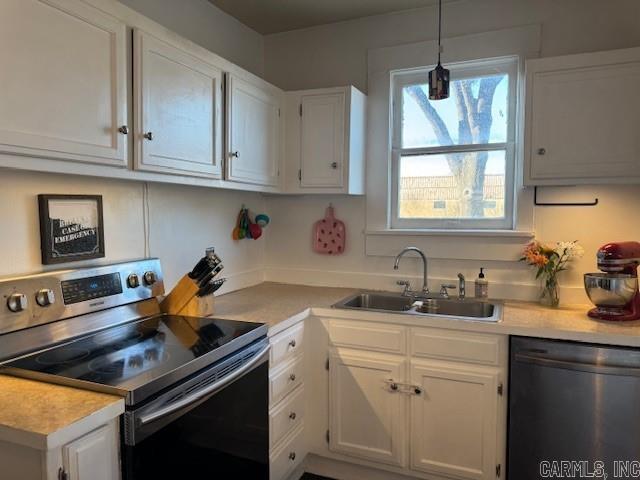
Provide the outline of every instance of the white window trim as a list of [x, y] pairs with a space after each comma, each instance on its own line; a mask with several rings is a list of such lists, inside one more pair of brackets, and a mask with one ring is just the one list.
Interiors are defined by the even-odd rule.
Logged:
[[[425, 84], [427, 73], [433, 66], [420, 69], [402, 70], [391, 72], [392, 96], [392, 128], [390, 214], [389, 223], [391, 229], [466, 230], [513, 230], [515, 226], [514, 212], [515, 196], [515, 150], [517, 117], [518, 65], [518, 57], [511, 56], [485, 60], [448, 64], [452, 80], [502, 73], [508, 74], [509, 81], [508, 92], [509, 103], [507, 107], [508, 128], [506, 142], [468, 145], [455, 145], [443, 147], [402, 148], [402, 91], [406, 85]], [[430, 219], [426, 218], [404, 219], [399, 217], [399, 167], [401, 154], [409, 152], [417, 154], [456, 153], [467, 151], [501, 151], [505, 151], [505, 213], [503, 218], [491, 219]]]
[[[494, 239], [505, 242], [504, 253], [491, 256], [506, 260], [516, 259], [523, 237], [533, 237], [533, 209], [532, 190], [522, 188], [523, 122], [517, 122], [515, 160], [515, 223], [512, 229], [486, 230], [459, 230], [445, 229], [400, 231], [391, 228], [391, 200], [390, 196], [392, 183], [391, 132], [392, 113], [391, 108], [391, 75], [394, 71], [429, 67], [437, 54], [437, 42], [431, 41], [370, 50], [368, 57], [368, 116], [366, 194], [366, 255], [389, 256], [396, 245], [399, 237], [429, 251], [430, 258], [465, 258], [464, 250], [471, 247], [468, 238], [474, 236]], [[531, 25], [522, 27], [443, 39], [443, 64], [475, 61], [489, 58], [518, 57], [518, 78], [524, 78], [524, 60], [539, 57], [541, 33], [541, 25]], [[519, 81], [517, 102], [522, 106], [523, 86]], [[522, 111], [517, 111], [518, 116], [522, 119]]]

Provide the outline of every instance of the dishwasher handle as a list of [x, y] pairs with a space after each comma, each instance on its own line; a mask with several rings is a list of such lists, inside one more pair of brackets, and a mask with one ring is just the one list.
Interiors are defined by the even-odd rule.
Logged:
[[624, 376], [633, 376], [640, 377], [640, 367], [624, 366], [589, 363], [577, 361], [566, 360], [535, 354], [535, 355], [519, 353], [515, 353], [514, 357], [517, 362], [527, 363], [547, 367], [601, 374]]
[[213, 383], [183, 398], [178, 401], [151, 412], [138, 418], [137, 425], [142, 426], [153, 422], [182, 409], [203, 399], [214, 394], [254, 368], [264, 360], [270, 349], [270, 345], [267, 345], [261, 350], [249, 361], [228, 375]]

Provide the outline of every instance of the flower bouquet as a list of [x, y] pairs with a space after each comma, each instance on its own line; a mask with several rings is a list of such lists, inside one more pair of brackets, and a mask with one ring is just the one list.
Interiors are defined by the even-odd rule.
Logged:
[[584, 256], [584, 249], [579, 245], [577, 241], [565, 242], [558, 242], [554, 248], [535, 240], [525, 246], [522, 258], [519, 260], [537, 268], [536, 279], [542, 278], [543, 282], [543, 286], [540, 298], [542, 302], [552, 307], [558, 307], [559, 301], [558, 281], [557, 276], [562, 271], [567, 270], [569, 263], [573, 260]]

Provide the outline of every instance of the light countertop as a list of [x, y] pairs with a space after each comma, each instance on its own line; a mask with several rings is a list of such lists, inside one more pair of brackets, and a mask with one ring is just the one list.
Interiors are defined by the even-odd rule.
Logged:
[[4, 375], [0, 375], [0, 439], [40, 449], [51, 449], [67, 441], [68, 431], [73, 426], [82, 428], [78, 423], [86, 424], [95, 422], [95, 428], [124, 413], [124, 402], [121, 397]]
[[[640, 347], [640, 321], [616, 323], [592, 320], [586, 315], [589, 305], [564, 306], [557, 309], [546, 308], [534, 303], [506, 301], [503, 305], [502, 320], [498, 323], [460, 320], [443, 317], [337, 309], [330, 307], [335, 303], [361, 290], [351, 288], [318, 287], [265, 282], [261, 284], [216, 297], [214, 317], [269, 324], [269, 334], [274, 335], [311, 315], [325, 317], [399, 323], [411, 326], [421, 326], [510, 335], [518, 335]], [[42, 449], [53, 448], [65, 441], [73, 431], [95, 423], [95, 428], [124, 413], [124, 403], [121, 397], [8, 376], [0, 374], [0, 439]]]
[[542, 306], [536, 303], [509, 301], [504, 302], [502, 320], [497, 323], [478, 321], [470, 321], [434, 316], [412, 315], [338, 309], [330, 308], [334, 303], [359, 291], [360, 289], [306, 286], [265, 282], [261, 284], [217, 297], [214, 316], [228, 319], [268, 323], [271, 336], [308, 316], [309, 312], [321, 317], [346, 318], [400, 323], [412, 326], [424, 326], [510, 335], [518, 335], [630, 346], [640, 346], [640, 321], [628, 322], [613, 322], [597, 321], [588, 317], [586, 313], [592, 307], [588, 305], [569, 305], [554, 309]]

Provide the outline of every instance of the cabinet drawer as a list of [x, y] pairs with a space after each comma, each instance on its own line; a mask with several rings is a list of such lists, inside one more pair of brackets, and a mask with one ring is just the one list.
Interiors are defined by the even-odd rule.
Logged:
[[271, 447], [275, 446], [290, 432], [303, 422], [305, 411], [304, 385], [303, 384], [282, 401], [270, 414], [269, 420], [270, 442]]
[[406, 353], [406, 327], [387, 324], [367, 323], [337, 320], [332, 320], [330, 323], [329, 333], [331, 343], [336, 346], [355, 348], [361, 348], [369, 350], [393, 353]]
[[500, 365], [500, 352], [505, 340], [498, 336], [428, 328], [412, 328], [411, 333], [411, 352], [413, 356], [452, 360], [491, 365]]
[[297, 357], [288, 363], [277, 369], [270, 375], [269, 385], [270, 403], [271, 406], [275, 405], [289, 393], [302, 383], [303, 365], [302, 357]]
[[290, 436], [286, 438], [282, 447], [273, 454], [270, 459], [270, 480], [285, 480], [292, 472], [303, 460], [306, 454], [303, 425], [301, 424]]
[[271, 367], [275, 367], [288, 358], [295, 356], [297, 352], [301, 351], [303, 342], [304, 322], [298, 324], [277, 335], [270, 340], [271, 348], [270, 359]]

